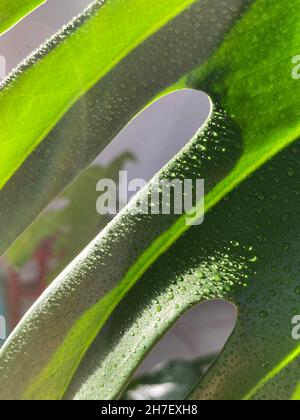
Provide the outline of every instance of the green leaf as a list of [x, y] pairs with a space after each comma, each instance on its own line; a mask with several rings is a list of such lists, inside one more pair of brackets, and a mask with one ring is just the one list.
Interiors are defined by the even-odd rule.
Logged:
[[[218, 0], [179, 1], [109, 0], [102, 2], [98, 0], [84, 13], [21, 65], [0, 91], [0, 186], [5, 186], [0, 192], [0, 256], [4, 253], [13, 242], [53, 199], [57, 197], [96, 157], [126, 124], [150, 102], [167, 88], [208, 58], [213, 53], [237, 18], [252, 0], [224, 0], [220, 9]], [[211, 27], [218, 18], [220, 23], [212, 32]], [[32, 118], [32, 109], [43, 111]], [[171, 88], [185, 87], [184, 83]], [[13, 172], [13, 177], [5, 184]]]
[[[300, 167], [298, 158], [300, 147], [299, 140], [265, 166], [230, 197], [228, 201], [222, 203], [211, 216], [211, 220], [215, 227], [219, 226], [218, 218], [222, 212], [222, 219], [228, 226], [223, 228], [216, 242], [225, 244], [230, 238], [239, 244], [236, 252], [242, 254], [244, 249], [251, 249], [249, 260], [251, 264], [244, 287], [231, 286], [228, 296], [238, 305], [239, 313], [237, 326], [222, 355], [193, 396], [199, 399], [290, 399], [294, 396], [299, 385], [300, 363], [299, 365], [300, 343], [292, 337], [292, 318], [299, 313], [299, 236], [299, 177]], [[235, 276], [238, 280], [238, 269]], [[235, 225], [235, 232], [231, 229]]]
[[300, 343], [292, 338], [292, 318], [299, 313], [299, 299], [300, 201], [299, 177], [300, 173], [299, 155], [300, 145], [298, 141], [269, 162], [242, 184], [208, 214], [203, 225], [191, 229], [153, 265], [122, 301], [87, 353], [75, 377], [66, 397], [80, 399], [113, 399], [118, 397], [139, 364], [159, 339], [179, 317], [192, 307], [208, 299], [229, 299], [238, 307], [238, 320], [234, 331], [223, 353], [191, 396], [197, 399], [244, 399], [256, 397], [262, 399], [285, 399], [297, 396], [296, 390], [299, 385], [300, 366], [299, 361]]
[[[292, 140], [296, 140], [299, 135], [299, 85], [292, 79], [290, 64], [295, 53], [297, 44], [299, 20], [294, 14], [294, 3], [289, 9], [283, 1], [275, 7], [272, 2], [258, 1], [235, 29], [211, 62], [200, 72], [189, 79], [191, 86], [200, 86], [199, 81], [202, 77], [205, 86], [209, 86], [211, 93], [222, 98], [222, 104], [234, 117], [242, 131], [244, 149], [243, 154], [234, 170], [206, 196], [206, 210], [220, 200], [220, 196], [236, 185], [251, 171], [274, 154]], [[126, 334], [119, 343], [103, 354], [100, 343], [105, 341], [102, 335], [99, 336], [99, 345], [95, 344], [96, 353], [90, 351], [75, 380], [75, 384], [69, 395], [76, 398], [115, 398], [124, 384], [123, 378], [110, 378], [111, 387], [106, 386], [102, 391], [96, 391], [95, 384], [103, 384], [103, 374], [112, 369], [112, 363], [121, 363], [125, 379], [132, 374], [135, 368], [158, 338], [173, 321], [189, 307], [190, 300], [185, 295], [181, 301], [180, 296], [172, 308], [167, 307], [159, 317], [166, 320], [162, 328], [154, 328], [157, 322], [146, 328], [155, 332], [151, 338], [138, 341]], [[134, 312], [133, 300], [122, 305], [124, 319], [125, 304], [131, 309], [127, 319], [129, 326], [134, 313], [139, 313], [134, 322], [141, 327], [137, 331], [125, 324], [119, 326], [119, 330], [124, 331], [128, 329], [136, 336], [141, 335], [143, 330], [155, 312], [156, 304], [148, 306], [144, 319], [141, 313], [148, 302], [155, 301], [155, 297], [144, 285], [139, 290], [139, 301], [142, 294], [147, 298]], [[126, 348], [134, 347], [138, 348], [136, 357], [132, 358], [132, 363], [125, 357], [126, 365], [117, 357], [124, 354]], [[158, 280], [165, 279], [161, 288], [169, 293], [166, 283], [170, 276], [165, 270], [165, 260], [161, 257], [163, 263]], [[275, 51], [280, 51], [286, 59], [283, 63], [277, 62], [269, 52], [271, 42]], [[267, 74], [276, 73], [281, 83], [263, 85], [262, 80], [268, 80]], [[271, 32], [279, 18], [283, 34], [275, 40]], [[247, 43], [247, 39], [256, 40], [260, 47], [251, 45], [251, 56], [246, 48], [238, 47], [241, 42]], [[242, 270], [246, 270], [241, 256], [237, 256], [229, 264], [239, 261]], [[183, 264], [183, 257], [177, 253], [177, 264], [172, 260], [172, 267]], [[235, 234], [237, 227], [231, 226], [231, 240], [235, 243]], [[193, 305], [203, 299], [202, 289], [194, 291], [200, 295]], [[244, 108], [238, 104], [246, 100], [248, 114], [244, 114]], [[225, 89], [221, 93], [217, 82], [219, 77]], [[206, 252], [198, 246], [191, 239], [191, 242], [198, 252]], [[156, 272], [151, 270], [151, 287], [155, 288], [153, 281]], [[185, 249], [189, 249], [188, 244], [184, 242], [181, 246], [181, 255]], [[206, 179], [210, 180], [211, 176], [205, 167], [204, 173]], [[170, 240], [170, 229], [162, 240]], [[208, 297], [225, 297], [222, 295], [208, 294]], [[287, 341], [290, 341], [290, 330], [287, 328]], [[208, 232], [200, 237], [207, 239]], [[249, 258], [255, 260], [256, 256], [251, 254]], [[190, 291], [192, 286], [189, 284], [185, 287]], [[210, 78], [207, 74], [208, 67], [211, 72]], [[247, 227], [246, 220], [240, 223]], [[268, 6], [273, 12], [268, 14]], [[262, 19], [262, 23], [252, 24]], [[257, 85], [262, 87], [257, 93]], [[219, 282], [219, 276], [216, 271], [216, 278]], [[173, 309], [179, 304], [178, 311]], [[216, 152], [212, 155], [216, 161]], [[251, 108], [257, 112], [250, 113]], [[266, 8], [263, 14], [262, 5]], [[214, 280], [214, 272], [210, 275]], [[258, 38], [257, 27], [260, 29]], [[247, 71], [250, 64], [251, 72]], [[281, 133], [280, 143], [278, 133]], [[215, 235], [214, 229], [210, 235]], [[230, 278], [230, 272], [225, 276]], [[218, 218], [223, 219], [222, 213]], [[272, 104], [269, 108], [265, 104]], [[217, 261], [217, 254], [213, 257]], [[241, 272], [241, 279], [245, 273]], [[224, 279], [225, 284], [229, 278]], [[252, 121], [253, 128], [249, 125]], [[176, 281], [173, 274], [172, 280]], [[260, 216], [255, 214], [256, 219]], [[232, 77], [237, 74], [236, 79]]]
[[1, 0], [0, 5], [0, 35], [8, 30], [19, 21], [38, 7], [47, 0]]
[[[298, 345], [282, 334], [298, 296], [295, 292], [294, 265], [285, 277], [284, 268], [295, 262], [297, 238], [294, 234], [297, 224], [297, 160], [298, 148], [273, 159], [275, 171], [263, 168], [249, 180], [244, 179], [300, 135], [299, 94], [300, 85], [291, 77], [291, 63], [299, 42], [298, 0], [291, 4], [284, 1], [257, 0], [233, 29], [213, 57], [193, 75], [185, 78], [180, 85], [208, 89], [214, 103], [211, 115], [205, 126], [187, 146], [163, 169], [118, 218], [109, 225], [58, 278], [26, 316], [1, 352], [0, 397], [5, 398], [61, 398], [68, 388], [67, 398], [113, 398], [120, 395], [140, 362], [165, 331], [190, 307], [206, 299], [219, 297], [233, 299], [240, 308], [246, 307], [242, 323], [247, 331], [252, 327], [249, 339], [244, 341], [250, 350], [244, 353], [250, 367], [248, 377], [228, 375], [232, 386], [224, 387], [228, 395], [244, 397], [265, 373], [265, 356], [272, 351], [271, 365]], [[150, 190], [155, 189], [158, 179], [195, 179], [206, 178], [206, 211], [210, 210], [203, 225], [190, 227], [186, 223], [186, 216], [166, 215], [131, 216], [130, 211], [138, 203], [147, 203]], [[274, 276], [267, 271], [283, 252], [287, 257], [280, 262], [281, 281], [276, 282], [277, 299], [286, 299], [286, 305], [281, 305], [280, 311], [272, 304], [270, 312], [280, 313], [279, 329], [267, 327], [261, 341], [259, 335], [268, 315], [265, 301], [269, 296], [262, 287], [266, 284], [268, 293]], [[275, 183], [275, 192], [284, 198], [274, 204], [267, 191], [260, 195], [261, 185]], [[224, 378], [218, 374], [212, 387], [210, 382], [203, 388], [207, 398]], [[284, 62], [276, 60], [270, 52], [270, 45], [285, 58]], [[238, 367], [244, 366], [232, 352], [223, 370], [233, 359]], [[292, 251], [284, 251], [281, 238], [290, 243]], [[270, 83], [270, 76], [277, 73], [279, 82]], [[283, 162], [288, 160], [289, 168], [283, 176]], [[269, 339], [267, 328], [276, 337], [275, 341]], [[253, 322], [246, 323], [252, 313], [256, 314]], [[255, 304], [255, 308], [247, 306], [248, 299]], [[256, 302], [251, 292], [260, 293]], [[113, 312], [106, 328], [99, 332]], [[256, 370], [250, 365], [263, 362]], [[293, 211], [287, 216], [287, 203]], [[223, 197], [232, 191], [229, 200]], [[118, 337], [110, 332], [118, 330]], [[201, 200], [196, 207], [201, 211]], [[240, 183], [240, 190], [233, 191]], [[243, 353], [241, 345], [237, 352]]]
[[201, 376], [203, 376], [209, 366], [215, 357], [208, 357], [192, 361], [176, 360], [163, 363], [154, 368], [150, 373], [144, 375], [136, 380], [132, 381], [122, 399], [131, 400], [184, 400]]

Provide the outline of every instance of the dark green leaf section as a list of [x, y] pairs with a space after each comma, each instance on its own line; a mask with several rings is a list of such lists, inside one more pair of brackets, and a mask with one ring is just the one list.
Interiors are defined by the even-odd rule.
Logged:
[[7, 31], [19, 21], [46, 1], [47, 0], [1, 0], [0, 7], [0, 35]]
[[299, 274], [300, 228], [299, 218], [300, 210], [299, 162], [300, 143], [296, 142], [266, 164], [213, 209], [206, 217], [204, 224], [191, 229], [152, 266], [121, 303], [90, 349], [79, 369], [67, 398], [97, 398], [113, 399], [118, 397], [141, 361], [157, 341], [179, 317], [192, 307], [211, 298], [225, 298], [233, 302], [239, 310], [237, 326], [223, 354], [208, 373], [204, 380], [191, 396], [198, 399], [239, 399], [256, 397], [270, 399], [284, 399], [294, 397], [299, 383], [300, 367], [299, 363], [300, 343], [292, 338], [292, 318], [299, 313], [300, 291]]

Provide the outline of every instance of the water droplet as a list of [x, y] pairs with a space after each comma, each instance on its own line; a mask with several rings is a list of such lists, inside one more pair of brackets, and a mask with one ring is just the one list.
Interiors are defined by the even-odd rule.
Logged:
[[295, 289], [295, 293], [296, 295], [300, 295], [300, 286], [297, 286]]
[[259, 313], [260, 318], [267, 318], [268, 316], [268, 312], [264, 310], [261, 310]]

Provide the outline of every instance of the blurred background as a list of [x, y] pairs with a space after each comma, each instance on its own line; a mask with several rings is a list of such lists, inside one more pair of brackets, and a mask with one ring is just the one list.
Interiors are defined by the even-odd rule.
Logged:
[[[99, 216], [96, 211], [96, 182], [102, 178], [111, 178], [117, 182], [119, 170], [128, 171], [128, 179], [142, 178], [148, 181], [165, 163], [179, 151], [205, 121], [210, 110], [208, 99], [204, 93], [185, 90], [171, 94], [152, 105], [127, 126], [84, 173], [59, 197], [48, 207], [38, 219], [17, 241], [0, 261], [0, 346], [26, 311], [55, 277], [105, 226], [111, 220], [111, 216]], [[201, 305], [190, 312], [178, 322], [164, 339], [158, 344], [145, 361], [137, 374], [137, 378], [152, 371], [152, 378], [144, 388], [138, 392], [133, 388], [131, 398], [153, 397], [158, 390], [153, 386], [158, 381], [156, 371], [163, 371], [166, 362], [169, 372], [175, 361], [184, 361], [195, 371], [209, 365], [213, 357], [221, 350], [233, 329], [236, 317], [235, 309], [228, 302], [214, 301]], [[90, 0], [47, 0], [49, 1], [0, 38], [0, 80], [14, 68], [24, 58], [71, 19], [83, 10]], [[177, 363], [175, 369], [171, 369], [175, 376], [181, 373]], [[195, 363], [195, 359], [205, 361], [200, 365]]]

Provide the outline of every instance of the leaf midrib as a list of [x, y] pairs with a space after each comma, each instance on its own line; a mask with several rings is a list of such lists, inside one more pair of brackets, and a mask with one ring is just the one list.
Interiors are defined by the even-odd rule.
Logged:
[[287, 367], [293, 363], [300, 355], [300, 346], [297, 347], [297, 348], [287, 355], [286, 356], [283, 360], [274, 367], [270, 373], [269, 373], [255, 386], [241, 399], [243, 400], [252, 400], [255, 395], [269, 382], [279, 374]]

